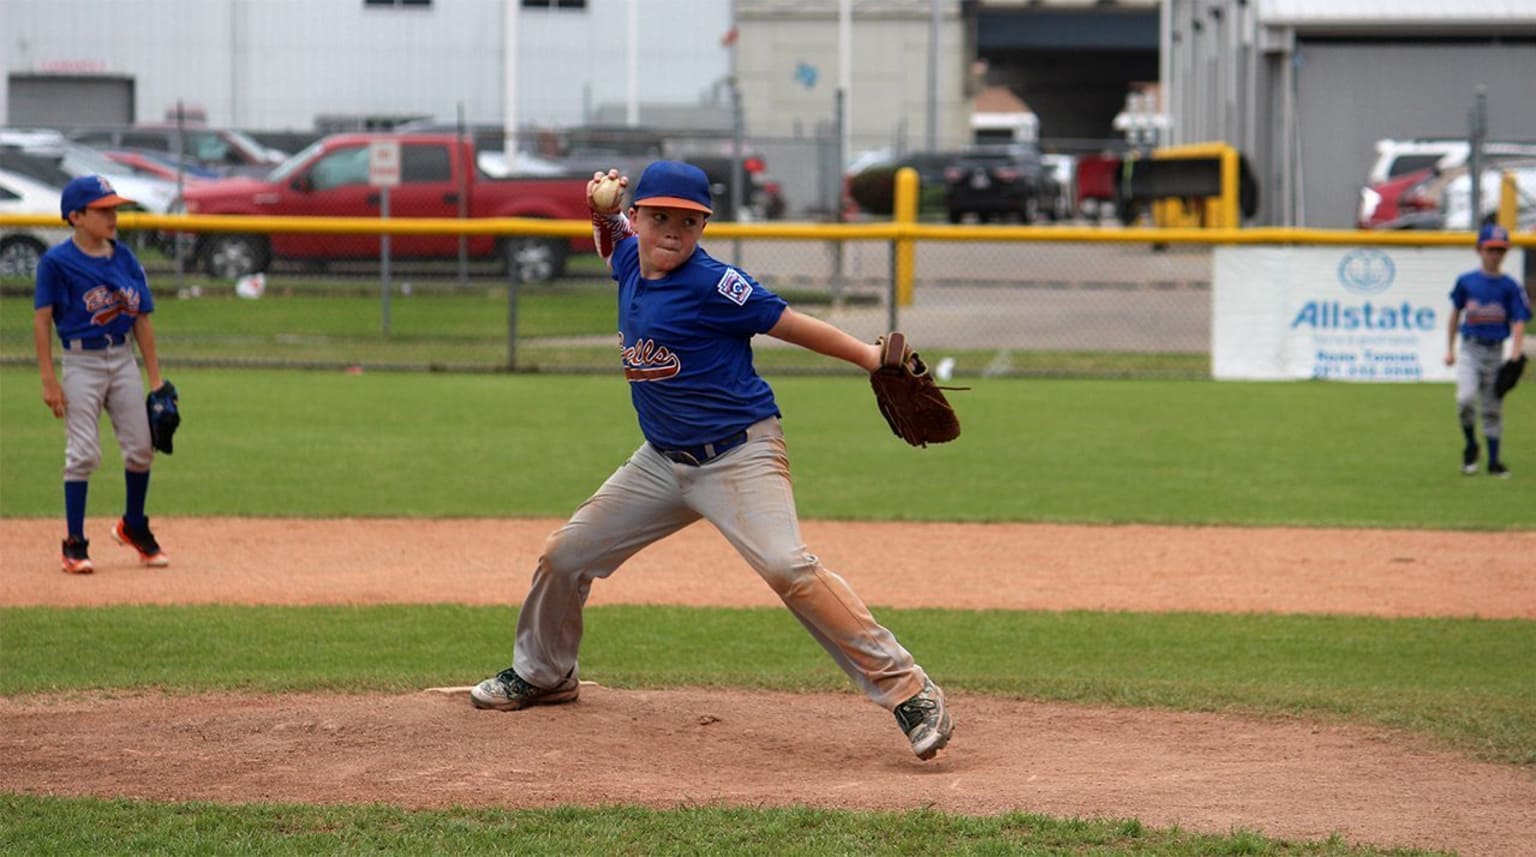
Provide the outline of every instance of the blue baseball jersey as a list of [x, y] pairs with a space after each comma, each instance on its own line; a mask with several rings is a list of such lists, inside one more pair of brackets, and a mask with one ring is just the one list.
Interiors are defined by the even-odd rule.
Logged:
[[1491, 340], [1505, 340], [1511, 335], [1510, 322], [1528, 321], [1533, 316], [1525, 290], [1512, 278], [1504, 274], [1490, 275], [1479, 269], [1460, 275], [1450, 295], [1454, 306], [1464, 311], [1463, 322], [1460, 329], [1462, 336]]
[[86, 255], [72, 240], [66, 240], [44, 252], [36, 269], [34, 309], [52, 306], [55, 326], [61, 340], [128, 334], [138, 314], [154, 312], [153, 300], [142, 264], [125, 244], [116, 241], [111, 258]]
[[653, 444], [670, 450], [720, 441], [762, 419], [780, 414], [770, 387], [755, 371], [750, 343], [753, 335], [771, 330], [787, 307], [784, 301], [743, 272], [709, 256], [700, 246], [685, 263], [659, 279], [647, 280], [640, 275], [638, 239], [632, 235], [617, 243], [612, 259], [613, 276], [618, 284], [618, 317], [623, 366], [642, 433]]

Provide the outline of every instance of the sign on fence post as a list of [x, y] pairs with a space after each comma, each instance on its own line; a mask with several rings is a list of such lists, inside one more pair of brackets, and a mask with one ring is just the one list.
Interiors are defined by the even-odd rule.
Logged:
[[[389, 190], [401, 182], [401, 161], [400, 144], [397, 139], [378, 139], [370, 142], [368, 152], [368, 173], [370, 185], [380, 189], [380, 214], [382, 220], [387, 221], [389, 214]], [[380, 235], [381, 317], [382, 333], [387, 336], [390, 331], [390, 271], [389, 267], [390, 253], [390, 235], [386, 232]]]

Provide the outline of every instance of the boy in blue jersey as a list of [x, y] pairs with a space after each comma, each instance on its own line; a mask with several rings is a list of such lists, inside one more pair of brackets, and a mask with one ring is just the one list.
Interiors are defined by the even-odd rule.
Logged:
[[879, 364], [879, 350], [820, 320], [798, 313], [740, 269], [718, 261], [697, 245], [713, 208], [708, 179], [696, 166], [659, 160], [643, 170], [627, 214], [598, 208], [592, 193], [603, 180], [629, 182], [615, 171], [596, 174], [587, 191], [598, 248], [617, 282], [621, 360], [645, 443], [546, 542], [518, 618], [512, 666], [471, 689], [473, 705], [504, 711], [574, 701], [579, 693], [577, 654], [582, 634], [582, 609], [594, 580], [607, 577], [638, 550], [703, 518], [721, 532], [867, 696], [892, 712], [918, 758], [930, 760], [948, 743], [953, 727], [942, 692], [840, 576], [823, 565], [801, 540], [779, 411], [772, 390], [752, 366], [751, 339], [761, 333], [873, 371]]
[[[117, 195], [105, 177], [90, 175], [72, 179], [61, 192], [61, 214], [74, 231], [69, 239], [47, 250], [36, 267], [34, 341], [44, 404], [67, 424], [64, 478], [66, 533], [61, 556], [62, 571], [78, 575], [94, 572], [84, 531], [88, 480], [101, 461], [99, 419], [104, 408], [110, 416], [123, 457], [126, 487], [125, 511], [110, 531], [116, 541], [134, 549], [143, 565], [163, 568], [169, 561], [150, 530], [145, 510], [153, 451], [143, 382], [132, 348], [137, 343], [153, 390], [162, 384], [151, 314], [155, 308], [143, 267], [128, 247], [116, 240], [118, 206], [131, 201]], [[62, 383], [54, 373], [51, 328], [56, 328], [62, 347]]]
[[[1532, 317], [1527, 294], [1520, 284], [1500, 271], [1510, 244], [1508, 229], [1495, 223], [1482, 226], [1476, 245], [1482, 266], [1459, 277], [1450, 295], [1453, 305], [1448, 326], [1447, 365], [1457, 365], [1456, 399], [1459, 421], [1465, 439], [1461, 471], [1467, 475], [1476, 475], [1479, 452], [1475, 429], [1476, 415], [1480, 409], [1488, 452], [1487, 473], [1499, 477], [1508, 477], [1510, 472], [1501, 457], [1502, 427], [1502, 401], [1494, 392], [1495, 377], [1504, 359], [1504, 340], [1511, 341], [1510, 360], [1522, 354], [1526, 322]], [[1458, 365], [1456, 342], [1458, 331], [1462, 338]]]

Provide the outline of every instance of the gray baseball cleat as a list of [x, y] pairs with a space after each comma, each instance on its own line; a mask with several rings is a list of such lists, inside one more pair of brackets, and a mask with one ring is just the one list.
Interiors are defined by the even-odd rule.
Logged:
[[519, 676], [509, 667], [491, 678], [484, 680], [472, 689], [470, 693], [472, 704], [477, 708], [509, 711], [521, 709], [536, 705], [552, 705], [575, 701], [579, 694], [579, 681], [574, 678], [568, 678], [554, 689], [535, 688]]
[[910, 741], [913, 750], [919, 759], [926, 761], [932, 759], [950, 740], [953, 730], [952, 721], [946, 707], [942, 690], [930, 680], [926, 679], [921, 692], [896, 706], [893, 712], [898, 723]]

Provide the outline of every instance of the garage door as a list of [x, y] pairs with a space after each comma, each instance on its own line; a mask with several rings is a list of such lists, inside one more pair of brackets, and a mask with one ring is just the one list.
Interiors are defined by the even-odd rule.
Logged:
[[1359, 199], [1359, 189], [1375, 156], [1374, 143], [1378, 138], [1463, 137], [1469, 133], [1468, 121], [1479, 85], [1486, 86], [1489, 136], [1498, 139], [1536, 139], [1536, 87], [1531, 87], [1532, 69], [1536, 69], [1536, 45], [1522, 41], [1363, 42], [1303, 40], [1298, 47], [1299, 138], [1305, 215], [1302, 226], [1352, 229]]
[[128, 77], [43, 75], [11, 74], [8, 81], [8, 124], [19, 127], [53, 127], [64, 128], [85, 125], [131, 124], [134, 118], [134, 81]]

